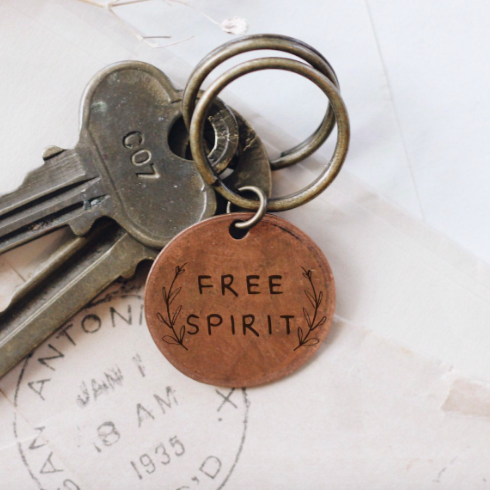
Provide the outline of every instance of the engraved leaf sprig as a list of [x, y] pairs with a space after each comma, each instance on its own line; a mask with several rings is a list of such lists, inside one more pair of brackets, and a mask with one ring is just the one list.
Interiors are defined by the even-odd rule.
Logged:
[[306, 269], [302, 266], [303, 272], [302, 274], [308, 281], [312, 290], [303, 290], [306, 296], [313, 309], [311, 316], [306, 308], [303, 308], [303, 313], [307, 327], [306, 332], [304, 332], [302, 327], [298, 327], [298, 344], [294, 350], [295, 351], [302, 346], [309, 347], [313, 346], [319, 343], [319, 339], [311, 335], [315, 330], [325, 324], [327, 318], [324, 316], [317, 320], [319, 308], [323, 300], [323, 291], [321, 291], [317, 294], [312, 277], [312, 270]]
[[179, 345], [186, 350], [188, 350], [184, 343], [184, 337], [186, 332], [185, 325], [182, 325], [177, 334], [176, 325], [183, 306], [179, 305], [172, 313], [171, 306], [179, 294], [183, 287], [174, 288], [177, 278], [185, 272], [185, 266], [187, 263], [184, 264], [175, 268], [175, 274], [168, 290], [164, 287], [162, 287], [162, 295], [164, 303], [166, 307], [165, 316], [158, 312], [157, 317], [160, 322], [165, 324], [171, 331], [171, 334], [163, 336], [162, 340], [171, 345]]

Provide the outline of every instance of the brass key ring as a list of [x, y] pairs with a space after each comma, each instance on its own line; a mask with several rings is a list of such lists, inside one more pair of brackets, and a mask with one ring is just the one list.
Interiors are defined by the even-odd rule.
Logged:
[[[207, 76], [220, 64], [236, 55], [255, 50], [276, 50], [289, 53], [301, 58], [324, 75], [339, 89], [339, 84], [336, 74], [331, 66], [321, 53], [307, 44], [293, 38], [286, 36], [266, 34], [258, 34], [244, 37], [227, 43], [208, 54], [196, 67], [193, 71], [184, 90], [182, 102], [182, 112], [187, 128], [190, 129], [191, 121], [195, 108], [199, 90]], [[325, 117], [314, 133], [300, 144], [284, 152], [276, 159], [270, 162], [271, 169], [275, 170], [290, 166], [303, 160], [315, 152], [325, 141], [329, 136], [335, 125], [334, 111], [329, 104]], [[218, 172], [223, 169], [219, 167]]]
[[283, 58], [259, 58], [236, 66], [218, 77], [204, 93], [199, 100], [192, 118], [190, 129], [190, 145], [195, 164], [204, 180], [229, 201], [238, 206], [247, 209], [258, 209], [259, 202], [242, 197], [227, 187], [214, 171], [206, 155], [203, 139], [203, 131], [207, 113], [217, 95], [231, 82], [248, 73], [269, 69], [287, 70], [303, 76], [317, 85], [329, 99], [338, 127], [338, 136], [333, 156], [323, 172], [314, 182], [300, 191], [281, 198], [273, 198], [268, 201], [267, 211], [283, 211], [292, 209], [311, 200], [328, 187], [338, 174], [346, 157], [348, 149], [350, 132], [348, 114], [343, 100], [334, 84], [324, 75], [314, 68], [299, 61]]

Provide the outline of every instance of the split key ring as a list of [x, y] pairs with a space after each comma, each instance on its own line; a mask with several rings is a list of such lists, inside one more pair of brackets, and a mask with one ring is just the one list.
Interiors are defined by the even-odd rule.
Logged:
[[199, 99], [190, 123], [190, 142], [191, 150], [195, 164], [205, 182], [210, 185], [226, 199], [241, 208], [255, 210], [259, 205], [258, 201], [244, 198], [229, 188], [219, 177], [208, 160], [203, 140], [203, 131], [207, 113], [217, 96], [227, 85], [245, 74], [268, 69], [285, 70], [301, 75], [313, 82], [323, 91], [330, 101], [330, 105], [338, 127], [336, 145], [332, 158], [320, 176], [308, 186], [298, 192], [279, 198], [271, 198], [268, 202], [267, 211], [283, 211], [295, 208], [313, 199], [329, 186], [338, 174], [347, 155], [350, 133], [349, 119], [346, 107], [335, 84], [321, 72], [309, 65], [292, 59], [270, 57], [272, 58], [261, 58], [245, 62], [230, 69], [215, 80]]
[[[267, 34], [259, 34], [244, 37], [227, 43], [211, 52], [202, 60], [198, 64], [191, 74], [184, 90], [182, 101], [182, 111], [185, 123], [189, 132], [201, 86], [208, 75], [220, 64], [233, 57], [243, 53], [258, 50], [275, 50], [295, 55], [308, 63], [322, 74], [338, 89], [339, 85], [337, 77], [333, 69], [323, 55], [314, 48], [303, 42], [287, 36]], [[322, 122], [313, 134], [300, 144], [284, 152], [276, 159], [270, 162], [271, 169], [275, 170], [290, 166], [303, 160], [312, 154], [322, 145], [332, 132], [336, 122], [333, 108], [330, 104]], [[229, 164], [229, 160], [220, 162], [220, 165], [215, 165], [215, 169], [219, 173]]]

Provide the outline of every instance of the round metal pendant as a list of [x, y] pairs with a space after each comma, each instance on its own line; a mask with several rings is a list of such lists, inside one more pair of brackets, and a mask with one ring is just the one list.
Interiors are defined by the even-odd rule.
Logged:
[[285, 220], [272, 215], [265, 215], [258, 225], [248, 231], [244, 237], [236, 237], [234, 222], [249, 219], [251, 213], [234, 213], [214, 217], [194, 225], [176, 236], [158, 256], [148, 277], [145, 296], [145, 314], [152, 337], [160, 350], [175, 367], [191, 378], [209, 384], [233, 387], [244, 387], [260, 385], [288, 375], [305, 363], [315, 352], [328, 333], [334, 312], [335, 298], [334, 280], [328, 262], [320, 250], [307, 235]]

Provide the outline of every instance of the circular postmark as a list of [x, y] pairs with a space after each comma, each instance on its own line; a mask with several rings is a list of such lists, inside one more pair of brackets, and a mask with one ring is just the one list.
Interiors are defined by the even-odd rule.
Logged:
[[33, 481], [33, 488], [66, 490], [155, 489], [183, 490], [224, 488], [240, 457], [247, 429], [249, 401], [246, 390], [214, 387], [196, 383], [172, 368], [154, 346], [145, 327], [141, 290], [143, 277], [127, 282], [119, 282], [76, 316], [35, 351], [2, 381], [2, 388], [17, 408], [13, 429], [17, 440], [19, 455]]
[[194, 225], [175, 237], [157, 257], [148, 277], [145, 300], [147, 322], [154, 340], [161, 351], [176, 368], [192, 378], [205, 383], [227, 386], [255, 386], [275, 380], [290, 374], [310, 359], [327, 335], [332, 321], [335, 304], [335, 286], [329, 264], [321, 251], [310, 238], [289, 222], [272, 215], [265, 215], [258, 224], [243, 234], [237, 235], [233, 223], [250, 219], [249, 213], [236, 213], [214, 217]]

